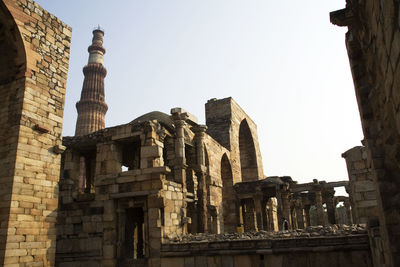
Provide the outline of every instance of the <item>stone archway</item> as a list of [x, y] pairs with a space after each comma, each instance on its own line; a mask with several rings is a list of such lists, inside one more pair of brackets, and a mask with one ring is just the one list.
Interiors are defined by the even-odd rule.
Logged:
[[[9, 12], [7, 8], [3, 2], [0, 3], [0, 55], [1, 53], [0, 62], [0, 85], [3, 90], [5, 84], [9, 84], [14, 82], [18, 79], [24, 77], [26, 69], [26, 54], [22, 38], [18, 28], [13, 18]], [[1, 99], [4, 101], [4, 98]]]
[[239, 134], [239, 146], [240, 156], [241, 174], [243, 182], [249, 181], [253, 181], [258, 179], [257, 159], [255, 147], [253, 138], [248, 124], [246, 118], [240, 123]]
[[0, 220], [1, 224], [0, 229], [1, 233], [0, 238], [4, 242], [0, 242], [0, 265], [3, 265], [6, 242], [8, 239], [8, 225], [10, 217], [10, 197], [14, 183], [13, 174], [15, 170], [17, 143], [13, 141], [18, 135], [18, 131], [21, 115], [22, 106], [25, 87], [26, 54], [22, 38], [16, 23], [5, 4], [4, 1], [0, 1], [0, 99], [0, 176], [1, 180], [0, 187], [0, 200], [3, 204], [0, 210]]
[[226, 154], [224, 154], [221, 160], [221, 179], [223, 184], [222, 193], [222, 202], [223, 214], [224, 228], [224, 232], [235, 232], [236, 228], [236, 223], [237, 219], [236, 212], [236, 203], [234, 198], [232, 170], [230, 162]]

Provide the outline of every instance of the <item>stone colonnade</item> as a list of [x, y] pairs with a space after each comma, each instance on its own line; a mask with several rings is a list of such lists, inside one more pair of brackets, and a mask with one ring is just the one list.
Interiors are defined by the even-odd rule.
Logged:
[[334, 188], [340, 186], [347, 186], [347, 181], [326, 183], [328, 182], [314, 180], [312, 183], [298, 184], [292, 181], [290, 177], [269, 177], [263, 180], [239, 183], [234, 186], [237, 200], [238, 220], [237, 219], [238, 226], [242, 226], [245, 231], [252, 231], [267, 230], [271, 231], [278, 230], [301, 229], [313, 225], [326, 225], [338, 223], [339, 214], [336, 207], [339, 202], [343, 202], [345, 210], [345, 215], [340, 214], [340, 223], [352, 224], [351, 207], [349, 198], [344, 196], [339, 196], [335, 197], [335, 192]]

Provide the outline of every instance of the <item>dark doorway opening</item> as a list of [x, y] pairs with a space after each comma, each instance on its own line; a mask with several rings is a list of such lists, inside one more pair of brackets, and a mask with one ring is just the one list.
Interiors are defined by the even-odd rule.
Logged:
[[125, 233], [125, 259], [137, 259], [144, 258], [144, 254], [145, 249], [144, 242], [144, 213], [142, 208], [130, 208], [126, 210]]

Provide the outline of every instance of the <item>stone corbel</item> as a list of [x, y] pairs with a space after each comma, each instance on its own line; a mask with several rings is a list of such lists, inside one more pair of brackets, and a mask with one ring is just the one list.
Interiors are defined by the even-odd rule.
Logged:
[[56, 154], [61, 154], [65, 152], [66, 148], [67, 147], [60, 144], [57, 145], [56, 144], [53, 148], [53, 152]]

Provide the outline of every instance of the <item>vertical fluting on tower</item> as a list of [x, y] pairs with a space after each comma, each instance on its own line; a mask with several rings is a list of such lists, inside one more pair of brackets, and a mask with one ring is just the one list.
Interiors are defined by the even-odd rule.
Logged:
[[99, 27], [93, 31], [92, 44], [88, 47], [89, 57], [88, 64], [83, 68], [84, 80], [80, 100], [76, 104], [78, 115], [75, 134], [76, 136], [83, 135], [105, 128], [105, 115], [108, 109], [108, 108], [105, 102], [104, 85], [104, 79], [107, 73], [105, 68], [103, 65], [103, 56], [105, 53], [105, 49], [103, 46], [103, 40], [104, 32]]

